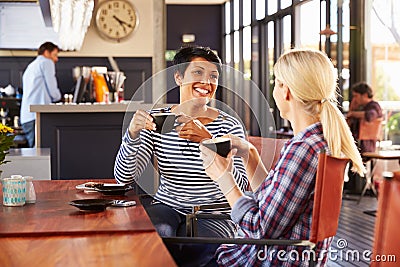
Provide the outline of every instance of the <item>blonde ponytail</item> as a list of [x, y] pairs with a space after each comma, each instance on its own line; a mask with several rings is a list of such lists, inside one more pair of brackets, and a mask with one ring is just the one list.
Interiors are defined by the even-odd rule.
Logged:
[[316, 50], [302, 49], [294, 49], [287, 52], [280, 57], [274, 67], [274, 72], [276, 77], [287, 84], [295, 98], [301, 102], [306, 112], [312, 116], [317, 118], [321, 122], [325, 139], [333, 156], [338, 157], [344, 156], [349, 158], [353, 164], [352, 170], [362, 175], [365, 171], [360, 154], [358, 150], [351, 132], [347, 124], [343, 115], [337, 106], [337, 98], [336, 85], [337, 77], [336, 72], [332, 63], [327, 56], [320, 51]]
[[363, 176], [366, 170], [363, 164], [361, 156], [358, 150], [351, 132], [343, 115], [338, 108], [336, 103], [332, 103], [332, 101], [327, 101], [325, 102], [321, 102], [321, 106], [320, 119], [322, 126], [325, 140], [327, 141], [329, 149], [330, 149], [332, 156], [338, 157], [342, 157], [343, 154], [353, 162], [352, 171], [356, 172]]

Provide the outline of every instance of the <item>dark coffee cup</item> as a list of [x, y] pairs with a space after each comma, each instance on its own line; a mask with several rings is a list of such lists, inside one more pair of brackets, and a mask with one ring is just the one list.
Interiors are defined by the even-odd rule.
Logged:
[[209, 139], [202, 141], [202, 145], [210, 149], [218, 154], [223, 157], [227, 157], [231, 149], [231, 140], [230, 138], [222, 137], [216, 137], [218, 138]]
[[154, 120], [155, 125], [156, 123], [156, 128], [155, 132], [163, 134], [166, 133], [171, 132], [174, 128], [174, 126], [176, 118], [176, 114], [172, 113], [153, 113], [155, 114], [151, 114]]

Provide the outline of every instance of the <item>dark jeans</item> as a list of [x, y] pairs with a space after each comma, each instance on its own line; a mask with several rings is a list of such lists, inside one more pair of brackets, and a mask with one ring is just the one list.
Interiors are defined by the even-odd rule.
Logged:
[[[173, 258], [179, 266], [216, 266], [214, 255], [216, 250], [219, 246], [219, 244], [175, 244], [168, 243], [166, 245]], [[149, 205], [145, 208], [154, 226], [161, 237], [186, 236], [186, 223], [185, 216], [168, 206], [160, 203]], [[198, 235], [202, 237], [232, 237], [234, 232], [232, 225], [226, 221], [222, 220], [217, 220], [225, 225], [224, 229], [217, 227], [213, 224], [213, 220], [207, 219], [198, 219]], [[227, 229], [232, 229], [231, 231]]]
[[24, 132], [26, 138], [28, 142], [28, 146], [30, 147], [34, 147], [35, 145], [35, 120], [28, 122], [21, 125], [22, 128]]

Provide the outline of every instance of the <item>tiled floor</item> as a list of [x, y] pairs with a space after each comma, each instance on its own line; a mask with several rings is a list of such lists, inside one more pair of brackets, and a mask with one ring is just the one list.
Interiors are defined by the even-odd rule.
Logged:
[[[360, 204], [353, 200], [343, 200], [337, 235], [333, 241], [332, 246], [331, 253], [329, 257], [329, 261], [327, 265], [330, 267], [345, 266], [355, 266], [359, 267], [364, 266], [369, 266], [373, 242], [375, 217], [364, 213], [364, 211], [371, 210], [376, 210], [378, 202], [376, 198], [367, 196], [362, 198]], [[358, 197], [354, 196], [355, 200]]]

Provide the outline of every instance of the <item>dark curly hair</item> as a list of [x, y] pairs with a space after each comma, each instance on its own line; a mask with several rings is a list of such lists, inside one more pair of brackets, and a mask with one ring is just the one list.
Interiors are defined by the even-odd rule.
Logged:
[[373, 92], [370, 86], [365, 82], [358, 82], [352, 86], [351, 91], [354, 92], [361, 94], [368, 94], [368, 98], [372, 98], [373, 96]]
[[39, 47], [38, 52], [39, 55], [43, 55], [45, 51], [47, 51], [51, 52], [56, 49], [59, 51], [60, 50], [58, 46], [51, 42], [46, 42], [44, 43]]
[[173, 62], [175, 72], [179, 72], [179, 74], [183, 77], [189, 63], [195, 58], [199, 57], [203, 58], [212, 63], [217, 67], [219, 73], [221, 73], [221, 59], [217, 56], [215, 52], [208, 47], [196, 46], [187, 46], [181, 48], [174, 57]]

